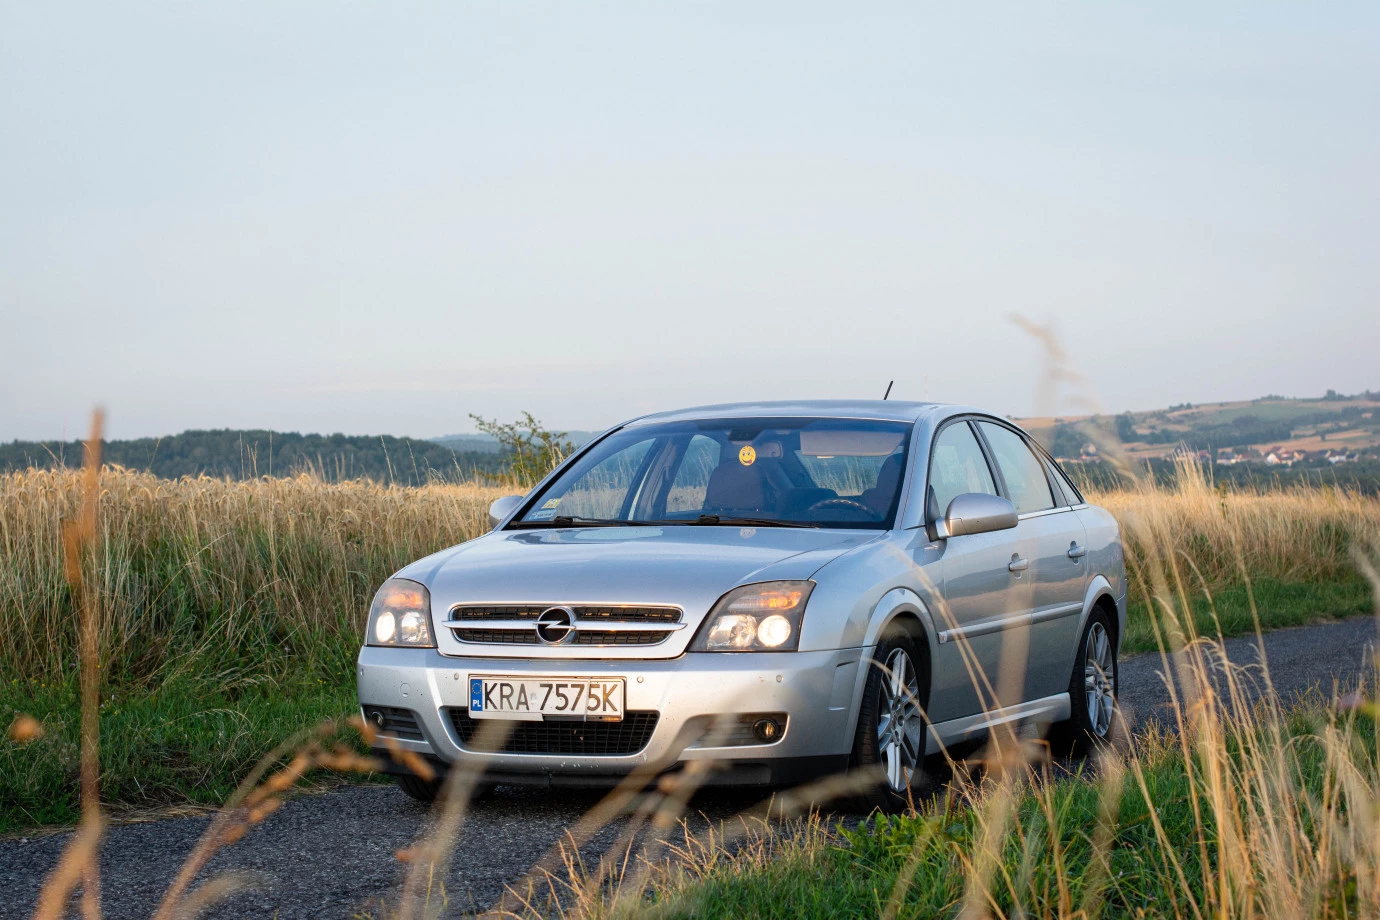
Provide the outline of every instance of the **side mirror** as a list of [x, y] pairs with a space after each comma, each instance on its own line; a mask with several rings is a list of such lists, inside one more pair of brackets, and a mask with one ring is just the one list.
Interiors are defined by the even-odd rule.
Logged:
[[522, 495], [507, 495], [497, 499], [490, 505], [488, 513], [491, 530], [495, 529], [526, 497]]
[[951, 502], [942, 521], [935, 522], [933, 526], [936, 539], [949, 537], [984, 533], [1014, 528], [1019, 524], [1015, 506], [1005, 498], [983, 493], [964, 493], [955, 497]]

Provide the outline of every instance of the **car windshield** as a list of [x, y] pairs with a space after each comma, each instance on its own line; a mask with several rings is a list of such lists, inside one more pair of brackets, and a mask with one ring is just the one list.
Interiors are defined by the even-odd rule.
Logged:
[[635, 523], [888, 529], [895, 518], [911, 425], [903, 422], [828, 418], [735, 418], [639, 424], [615, 432], [592, 447], [534, 497], [512, 527], [613, 526]]

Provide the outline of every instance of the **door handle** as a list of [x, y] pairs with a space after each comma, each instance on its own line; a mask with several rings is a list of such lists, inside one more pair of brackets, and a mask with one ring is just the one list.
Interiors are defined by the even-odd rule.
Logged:
[[1086, 547], [1081, 546], [1074, 541], [1070, 545], [1067, 554], [1070, 559], [1076, 560], [1086, 555], [1087, 551]]
[[1016, 573], [1024, 571], [1029, 568], [1029, 561], [1017, 555], [1013, 555], [1012, 559], [1008, 566], [1009, 571]]

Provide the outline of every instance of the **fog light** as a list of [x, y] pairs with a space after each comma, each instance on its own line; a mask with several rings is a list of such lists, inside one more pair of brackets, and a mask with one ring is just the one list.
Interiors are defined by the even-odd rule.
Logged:
[[366, 712], [366, 718], [380, 731], [384, 730], [386, 719], [384, 712], [379, 709], [373, 709]]
[[754, 736], [763, 743], [770, 743], [780, 738], [782, 731], [782, 726], [776, 719], [768, 717], [754, 721], [752, 728]]

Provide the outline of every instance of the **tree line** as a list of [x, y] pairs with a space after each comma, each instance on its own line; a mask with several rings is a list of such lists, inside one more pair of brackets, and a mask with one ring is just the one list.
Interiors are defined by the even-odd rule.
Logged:
[[[388, 436], [321, 435], [259, 430], [218, 429], [188, 431], [167, 437], [104, 441], [102, 454], [106, 463], [147, 471], [163, 478], [206, 475], [219, 478], [249, 479], [267, 475], [286, 476], [309, 472], [329, 481], [365, 478], [380, 482], [414, 486], [438, 480], [453, 481], [506, 474], [509, 458], [491, 451], [460, 451], [426, 440]], [[76, 467], [82, 464], [83, 450], [81, 441], [17, 441], [0, 445], [0, 472], [37, 468]]]

